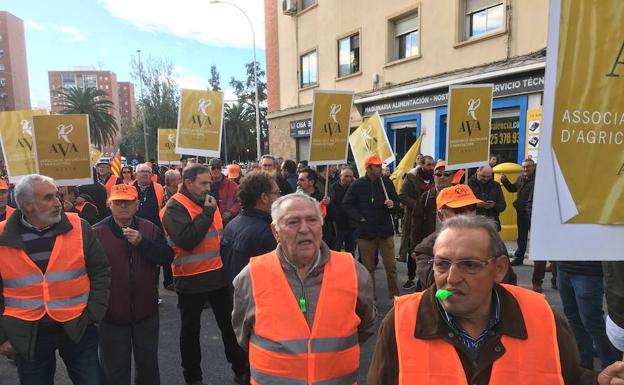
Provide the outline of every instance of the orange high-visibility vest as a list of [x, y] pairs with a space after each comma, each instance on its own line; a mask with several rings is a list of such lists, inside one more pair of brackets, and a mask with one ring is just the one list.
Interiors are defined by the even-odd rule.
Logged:
[[299, 301], [294, 295], [280, 264], [276, 251], [258, 257], [252, 258], [249, 265], [254, 303], [256, 308], [254, 325], [249, 344], [249, 356], [251, 372], [251, 383], [255, 385], [273, 384], [298, 385], [323, 383], [341, 385], [356, 384], [359, 364], [359, 355], [358, 328], [360, 320], [355, 311], [357, 300], [357, 275], [352, 254], [331, 251], [330, 258], [325, 267], [312, 330], [308, 326], [300, 307]]
[[164, 188], [160, 184], [156, 182], [152, 182], [157, 200], [158, 207], [159, 209], [163, 207], [164, 193]]
[[105, 188], [107, 192], [108, 196], [110, 196], [111, 189], [116, 183], [117, 185], [118, 177], [116, 176], [111, 174], [110, 176], [104, 185]]
[[[564, 385], [561, 368], [554, 315], [544, 296], [515, 286], [502, 285], [518, 301], [528, 333], [528, 339], [524, 340], [503, 335], [500, 340], [506, 352], [493, 363], [489, 385], [512, 384], [520, 382], [524, 385]], [[414, 338], [418, 309], [423, 293], [416, 293], [395, 298], [395, 333], [397, 346], [399, 367], [399, 385], [418, 384], [450, 384], [467, 385], [467, 379], [460, 359], [453, 345], [441, 339], [427, 340]]]
[[[175, 253], [174, 259], [172, 263], [172, 272], [174, 276], [187, 276], [196, 275], [222, 268], [223, 264], [220, 255], [220, 236], [223, 228], [222, 219], [218, 208], [216, 208], [211, 226], [200, 243], [191, 250], [186, 250], [176, 245], [167, 235], [168, 241]], [[191, 222], [198, 215], [203, 212], [203, 207], [194, 202], [183, 194], [177, 192], [168, 201], [175, 200], [184, 206], [191, 217]], [[161, 221], [168, 207], [168, 206], [168, 204], [161, 212]]]
[[5, 207], [5, 220], [8, 220], [9, 218], [15, 210], [15, 209], [7, 205]]
[[84, 202], [80, 204], [74, 205], [74, 207], [78, 213], [82, 213], [83, 210], [86, 205], [89, 205], [96, 209], [97, 212], [97, 207], [91, 203], [87, 201], [84, 201]]
[[[79, 317], [86, 308], [90, 290], [90, 283], [86, 269], [83, 248], [81, 222], [79, 216], [74, 213], [66, 213], [73, 229], [66, 233], [57, 235], [45, 274], [37, 267], [24, 250], [7, 246], [0, 246], [0, 275], [2, 276], [4, 303], [5, 307], [3, 315], [13, 317], [27, 321], [37, 321], [47, 314], [53, 319], [59, 322], [65, 322]], [[4, 231], [6, 220], [0, 223], [0, 234]]]

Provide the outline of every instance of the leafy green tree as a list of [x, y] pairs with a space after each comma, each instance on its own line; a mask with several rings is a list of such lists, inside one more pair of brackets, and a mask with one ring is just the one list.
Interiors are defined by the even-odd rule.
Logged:
[[132, 76], [137, 84], [142, 80], [143, 84], [143, 94], [139, 97], [137, 105], [137, 113], [134, 128], [123, 131], [122, 146], [122, 154], [144, 153], [143, 126], [143, 113], [145, 117], [145, 124], [147, 128], [148, 158], [154, 160], [157, 156], [157, 128], [176, 128], [179, 102], [179, 95], [178, 86], [173, 77], [173, 64], [168, 60], [149, 57], [143, 62], [139, 63], [138, 58], [134, 57], [131, 61]]
[[212, 64], [214, 65], [211, 65], [210, 71], [209, 88], [213, 91], [221, 91], [220, 82], [220, 75], [217, 69], [216, 65]]
[[100, 149], [104, 146], [114, 144], [118, 128], [117, 123], [111, 112], [114, 107], [114, 103], [108, 99], [108, 94], [103, 90], [90, 87], [84, 88], [72, 87], [55, 92], [60, 98], [60, 106], [63, 114], [87, 114], [89, 121], [91, 143]]
[[[244, 103], [231, 103], [225, 105], [224, 112], [224, 128], [225, 132], [224, 141], [222, 141], [222, 153], [225, 153], [225, 144], [227, 143], [227, 161], [238, 160], [247, 160], [248, 155], [255, 156], [255, 153], [251, 154], [251, 150], [252, 146], [255, 142], [254, 130], [255, 124], [255, 116], [254, 110]], [[249, 148], [250, 150], [249, 155], [246, 150]]]
[[255, 138], [256, 133], [255, 120], [255, 93], [258, 92], [259, 110], [259, 116], [261, 132], [261, 143], [268, 141], [268, 131], [266, 97], [267, 99], [265, 76], [265, 71], [261, 69], [259, 62], [255, 63], [257, 72], [258, 88], [256, 91], [255, 87], [253, 73], [254, 63], [252, 62], [245, 65], [247, 78], [243, 81], [237, 80], [232, 77], [230, 81], [230, 85], [234, 90], [234, 92], [237, 97], [239, 104], [244, 104], [250, 107], [254, 116], [254, 121], [252, 126], [253, 140], [249, 145], [253, 153], [256, 154], [256, 142]]

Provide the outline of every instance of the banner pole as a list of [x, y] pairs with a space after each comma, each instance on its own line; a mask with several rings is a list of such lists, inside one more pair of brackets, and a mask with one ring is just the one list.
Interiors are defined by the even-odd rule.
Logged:
[[380, 179], [382, 187], [386, 200], [389, 200], [389, 197], [383, 180], [383, 176], [384, 175], [380, 176]]
[[325, 184], [324, 193], [324, 197], [328, 196], [329, 180], [329, 173], [330, 165], [327, 165], [326, 168]]

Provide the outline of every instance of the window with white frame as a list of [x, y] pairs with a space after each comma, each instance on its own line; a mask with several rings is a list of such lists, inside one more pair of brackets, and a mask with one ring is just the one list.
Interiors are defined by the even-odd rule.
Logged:
[[299, 0], [299, 11], [305, 10], [315, 4], [316, 4], [316, 0]]
[[503, 1], [497, 0], [465, 0], [465, 38], [468, 39], [486, 34], [503, 30], [504, 26], [504, 5]]
[[303, 88], [316, 84], [318, 82], [317, 61], [317, 54], [316, 49], [300, 56], [300, 87]]
[[356, 73], [360, 71], [360, 53], [359, 34], [355, 34], [338, 40], [338, 77], [341, 77]]
[[414, 13], [392, 21], [394, 33], [394, 54], [392, 58], [394, 60], [398, 60], [419, 55], [419, 32], [418, 25], [419, 27], [418, 13]]

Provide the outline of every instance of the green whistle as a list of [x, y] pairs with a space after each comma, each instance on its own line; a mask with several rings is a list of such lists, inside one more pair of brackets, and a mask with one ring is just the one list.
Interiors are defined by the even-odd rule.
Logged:
[[450, 290], [442, 289], [440, 289], [436, 291], [435, 295], [436, 299], [441, 300], [443, 301], [448, 299], [449, 298], [454, 295], [454, 292]]
[[304, 297], [300, 297], [299, 300], [299, 305], [302, 312], [302, 313], [306, 313], [307, 311], [307, 306], [306, 299]]

